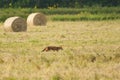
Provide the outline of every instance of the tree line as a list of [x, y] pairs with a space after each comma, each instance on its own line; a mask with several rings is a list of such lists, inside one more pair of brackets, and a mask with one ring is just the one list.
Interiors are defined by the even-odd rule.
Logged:
[[47, 8], [52, 7], [54, 8], [61, 7], [59, 8], [63, 7], [70, 8], [74, 8], [89, 7], [94, 7], [98, 6], [103, 7], [120, 6], [120, 0], [0, 0], [0, 8], [10, 8], [8, 7], [17, 8]]

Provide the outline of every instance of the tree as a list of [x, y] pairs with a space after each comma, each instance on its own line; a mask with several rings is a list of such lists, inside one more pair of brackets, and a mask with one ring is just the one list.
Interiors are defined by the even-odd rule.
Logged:
[[56, 7], [65, 7], [74, 8], [78, 8], [86, 6], [90, 7], [93, 6], [97, 6], [95, 5], [99, 6], [103, 6], [101, 7], [108, 6], [120, 6], [120, 0], [0, 0], [0, 8], [6, 8], [11, 7], [15, 8], [13, 7], [19, 8], [17, 7], [25, 8], [29, 8], [27, 7], [33, 8], [34, 7], [41, 8]]

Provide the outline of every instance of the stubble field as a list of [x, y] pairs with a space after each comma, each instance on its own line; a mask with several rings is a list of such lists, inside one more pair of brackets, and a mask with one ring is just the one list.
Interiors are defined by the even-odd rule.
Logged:
[[[120, 80], [120, 20], [115, 20], [113, 21], [75, 21], [77, 22], [67, 21], [63, 22], [57, 21], [54, 22], [50, 21], [47, 24], [47, 26], [39, 26], [29, 27], [28, 25], [28, 31], [26, 32], [20, 32], [16, 33], [12, 32], [4, 32], [3, 28], [1, 23], [0, 32], [0, 80]], [[45, 47], [50, 45], [55, 46], [63, 46], [63, 50], [56, 52], [57, 51], [41, 52]]]

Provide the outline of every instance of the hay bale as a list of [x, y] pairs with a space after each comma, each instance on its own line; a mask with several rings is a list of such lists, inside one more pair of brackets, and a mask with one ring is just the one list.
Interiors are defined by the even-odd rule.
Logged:
[[11, 17], [7, 19], [4, 23], [4, 29], [5, 31], [16, 32], [22, 32], [27, 30], [27, 25], [26, 21], [22, 18], [18, 17]]
[[27, 19], [27, 24], [30, 26], [45, 26], [47, 22], [46, 16], [42, 13], [33, 13], [29, 15]]

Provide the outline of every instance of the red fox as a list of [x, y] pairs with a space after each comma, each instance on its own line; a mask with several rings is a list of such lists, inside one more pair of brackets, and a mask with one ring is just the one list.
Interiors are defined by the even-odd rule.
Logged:
[[41, 51], [44, 52], [42, 51], [46, 51], [46, 52], [51, 50], [56, 51], [63, 50], [63, 48], [61, 47], [51, 46], [49, 46], [45, 48]]

